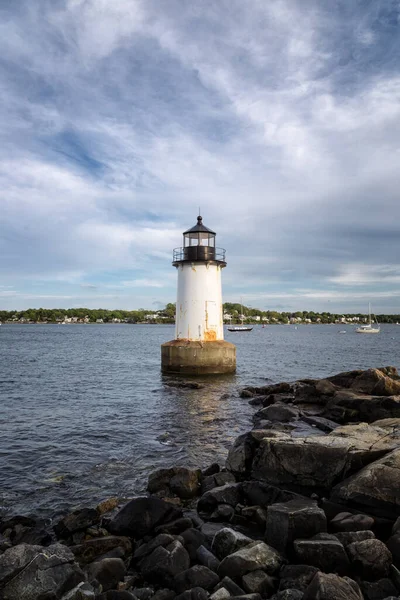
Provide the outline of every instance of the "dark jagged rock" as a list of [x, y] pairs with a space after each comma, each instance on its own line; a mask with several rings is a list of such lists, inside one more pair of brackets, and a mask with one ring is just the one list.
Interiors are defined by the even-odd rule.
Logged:
[[244, 481], [241, 488], [243, 497], [246, 503], [250, 505], [257, 505], [263, 507], [267, 507], [270, 505], [277, 503], [282, 503], [297, 499], [304, 499], [304, 497], [294, 492], [279, 488], [279, 487], [260, 481]]
[[183, 532], [188, 529], [193, 527], [193, 523], [191, 519], [187, 517], [182, 517], [180, 518], [160, 525], [154, 529], [154, 533], [157, 534], [161, 533], [165, 533], [173, 535], [179, 534]]
[[139, 561], [153, 552], [157, 547], [161, 546], [165, 547], [170, 545], [171, 543], [175, 541], [175, 537], [171, 535], [167, 534], [159, 534], [147, 542], [138, 547], [135, 551], [133, 556], [134, 560]]
[[150, 587], [144, 587], [142, 588], [134, 588], [132, 592], [136, 597], [139, 600], [149, 600], [154, 594], [154, 589]]
[[128, 556], [132, 551], [132, 545], [129, 538], [120, 536], [104, 536], [106, 537], [101, 537], [83, 541], [82, 544], [70, 547], [70, 549], [73, 553], [77, 561], [81, 564], [88, 564], [92, 562], [97, 558], [116, 548], [120, 548], [123, 552], [123, 556]]
[[96, 600], [137, 600], [135, 596], [135, 595], [128, 591], [124, 590], [111, 590], [96, 596]]
[[388, 548], [392, 555], [393, 561], [393, 562], [396, 566], [398, 569], [400, 566], [400, 532], [397, 532], [387, 540], [386, 544]]
[[252, 571], [260, 569], [264, 570], [267, 574], [273, 574], [277, 572], [283, 563], [283, 558], [275, 549], [260, 541], [255, 541], [223, 559], [220, 565], [218, 572], [221, 577], [228, 576], [233, 578], [242, 576]]
[[287, 589], [297, 589], [304, 592], [318, 571], [317, 567], [309, 565], [298, 564], [300, 565], [286, 565], [281, 569], [279, 590], [281, 591]]
[[176, 575], [188, 569], [190, 565], [190, 560], [189, 555], [185, 549], [179, 541], [175, 541], [166, 547], [159, 546], [149, 555], [144, 558], [140, 564], [140, 568], [143, 575], [147, 580], [168, 587], [172, 587], [173, 580]]
[[391, 553], [384, 543], [376, 539], [374, 540], [366, 540], [358, 542], [354, 542], [347, 546], [347, 552], [352, 564], [352, 566], [356, 573], [364, 579], [368, 581], [388, 576], [392, 559]]
[[293, 540], [300, 538], [307, 538], [312, 536], [316, 533], [326, 531], [327, 526], [325, 513], [321, 510], [315, 502], [309, 499], [298, 499], [283, 503], [272, 504], [268, 508], [265, 538], [266, 542], [281, 552], [285, 552], [290, 549]]
[[219, 582], [219, 576], [213, 571], [212, 571], [207, 567], [203, 565], [194, 565], [194, 566], [176, 575], [174, 579], [174, 588], [178, 594], [193, 588], [200, 587], [208, 591], [214, 588]]
[[340, 575], [349, 574], [350, 563], [343, 545], [337, 540], [319, 540], [313, 539], [311, 540], [296, 540], [294, 543], [294, 551], [298, 562], [318, 567], [321, 571], [328, 572], [335, 572]]
[[241, 501], [241, 495], [240, 484], [236, 483], [231, 483], [213, 489], [207, 492], [199, 499], [197, 507], [199, 511], [212, 512], [220, 504], [226, 504], [234, 507]]
[[207, 591], [200, 587], [196, 587], [189, 590], [184, 591], [184, 592], [177, 596], [176, 595], [176, 600], [206, 600], [208, 599], [208, 595]]
[[384, 578], [374, 582], [362, 581], [360, 585], [362, 591], [364, 595], [365, 600], [383, 600], [390, 596], [396, 596], [397, 598], [398, 593], [397, 589], [389, 578]]
[[91, 526], [97, 524], [100, 520], [100, 516], [96, 509], [88, 508], [83, 508], [72, 512], [61, 519], [58, 523], [54, 525], [54, 531], [58, 539], [66, 539], [74, 533], [77, 532], [82, 531]]
[[98, 560], [88, 565], [87, 570], [88, 578], [91, 583], [95, 579], [102, 587], [102, 591], [107, 591], [117, 587], [118, 582], [122, 581], [125, 575], [126, 570], [124, 562], [119, 558], [104, 558], [106, 559]]
[[203, 546], [199, 546], [196, 551], [196, 557], [200, 564], [206, 566], [212, 571], [217, 572], [220, 564], [220, 562], [215, 555]]
[[183, 467], [172, 467], [167, 469], [158, 469], [150, 474], [148, 482], [148, 492], [155, 493], [164, 491], [183, 499], [189, 499], [197, 496], [200, 490], [201, 472], [199, 469], [190, 469]]
[[208, 491], [212, 490], [213, 488], [220, 487], [226, 484], [230, 483], [234, 483], [236, 482], [235, 478], [232, 473], [228, 471], [224, 471], [205, 477], [203, 480], [201, 486], [201, 493], [202, 495]]
[[46, 597], [59, 598], [85, 580], [84, 572], [74, 562], [74, 556], [66, 546], [59, 544], [54, 544], [46, 548], [21, 544], [5, 551], [0, 557], [0, 587], [2, 600], [15, 600], [21, 598], [29, 598], [29, 600], [41, 600]]
[[115, 516], [108, 525], [108, 529], [112, 534], [132, 537], [135, 539], [139, 539], [153, 531], [157, 526], [177, 519], [182, 516], [182, 511], [171, 504], [163, 500], [153, 496], [147, 497], [136, 497], [126, 504]]
[[250, 432], [240, 436], [235, 440], [234, 445], [230, 448], [226, 462], [226, 468], [237, 476], [244, 476], [245, 474], [250, 472], [254, 453], [258, 445], [258, 444]]
[[269, 596], [274, 592], [275, 588], [275, 581], [272, 577], [261, 570], [256, 570], [247, 574], [242, 577], [242, 583], [244, 590], [248, 593], [259, 593], [262, 597]]
[[318, 572], [314, 577], [312, 581], [306, 589], [304, 593], [303, 600], [364, 600], [360, 589], [357, 583], [348, 577], [340, 577], [334, 574]]
[[205, 544], [206, 544], [206, 536], [199, 530], [194, 528], [190, 528], [182, 532], [181, 536], [184, 545], [189, 554], [191, 560], [194, 561], [197, 557], [197, 549]]
[[345, 547], [354, 542], [363, 541], [369, 539], [375, 539], [375, 535], [372, 531], [364, 530], [363, 531], [349, 532], [335, 532], [335, 536]]
[[240, 596], [245, 594], [245, 591], [233, 581], [230, 577], [227, 576], [226, 575], [216, 587], [215, 589], [217, 590], [223, 588], [227, 589], [231, 596]]
[[272, 596], [271, 596], [270, 600], [302, 600], [304, 596], [303, 592], [299, 590], [295, 589], [285, 589], [287, 590], [280, 591], [276, 594]]
[[369, 510], [375, 509], [374, 513], [396, 518], [400, 507], [400, 449], [391, 452], [382, 458], [375, 461], [362, 469], [357, 473], [349, 478], [339, 483], [334, 489], [331, 498], [333, 501], [348, 502], [364, 507], [368, 507]]
[[215, 536], [212, 543], [212, 549], [220, 560], [223, 560], [227, 556], [232, 554], [241, 548], [249, 545], [253, 540], [247, 536], [230, 528], [222, 528]]

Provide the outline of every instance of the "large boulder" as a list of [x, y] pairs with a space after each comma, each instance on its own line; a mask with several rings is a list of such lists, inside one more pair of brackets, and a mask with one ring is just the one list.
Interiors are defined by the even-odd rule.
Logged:
[[194, 565], [194, 566], [176, 575], [174, 579], [174, 588], [178, 594], [195, 587], [200, 587], [207, 590], [213, 589], [219, 582], [219, 578], [217, 574], [205, 566], [203, 565]]
[[45, 548], [25, 544], [21, 544], [5, 551], [0, 557], [0, 595], [3, 600], [14, 600], [18, 599], [41, 600], [46, 597], [53, 598], [59, 598], [85, 580], [85, 575], [78, 565], [74, 561], [74, 555], [65, 545], [55, 544]]
[[284, 553], [289, 549], [294, 539], [312, 537], [315, 533], [326, 532], [327, 527], [326, 518], [324, 511], [318, 507], [315, 501], [307, 499], [298, 499], [283, 503], [279, 503], [268, 506], [265, 538], [267, 543], [275, 548], [279, 551]]
[[334, 489], [331, 497], [332, 501], [347, 502], [365, 507], [375, 514], [387, 515], [392, 518], [398, 516], [400, 509], [400, 448], [391, 452], [382, 458], [366, 466], [357, 473], [338, 484]]
[[144, 578], [159, 585], [164, 585], [167, 587], [172, 587], [174, 577], [178, 574], [189, 569], [190, 563], [190, 556], [180, 542], [176, 540], [166, 547], [159, 546], [149, 555], [144, 558], [140, 564], [140, 569]]
[[369, 580], [377, 579], [388, 576], [392, 560], [392, 556], [390, 551], [382, 541], [375, 539], [355, 542], [347, 546], [347, 552], [352, 564], [353, 569], [364, 579]]
[[375, 522], [374, 518], [368, 515], [362, 514], [354, 514], [347, 512], [338, 513], [332, 520], [330, 524], [332, 529], [337, 532], [341, 531], [354, 532], [358, 531], [371, 530], [373, 527]]
[[356, 471], [371, 462], [400, 447], [400, 437], [395, 429], [391, 430], [363, 423], [338, 427], [328, 435], [320, 435], [308, 437], [303, 437], [274, 439], [267, 437], [261, 439], [258, 450], [256, 450], [252, 464], [252, 477], [277, 486], [295, 486], [300, 488], [316, 488], [328, 490], [336, 483], [345, 478], [347, 474]]
[[322, 571], [327, 572], [335, 572], [341, 575], [348, 574], [350, 563], [343, 545], [338, 540], [330, 539], [326, 540], [316, 539], [308, 540], [294, 540], [294, 549], [297, 561], [301, 564], [308, 564], [316, 567]]
[[271, 575], [277, 572], [283, 563], [283, 558], [275, 549], [260, 541], [255, 541], [226, 557], [221, 563], [218, 572], [221, 577], [226, 576], [235, 578], [240, 577], [252, 571], [260, 569]]
[[230, 483], [225, 485], [215, 488], [205, 493], [199, 500], [197, 506], [198, 511], [212, 512], [220, 504], [225, 504], [234, 507], [241, 501], [241, 484], [235, 483]]
[[117, 587], [117, 584], [124, 579], [126, 569], [123, 560], [119, 558], [103, 558], [105, 559], [95, 561], [88, 566], [87, 571], [89, 581], [92, 582], [95, 580], [101, 585], [103, 591], [107, 591]]
[[303, 600], [364, 600], [360, 589], [357, 583], [348, 577], [339, 577], [337, 574], [318, 572], [304, 592]]
[[116, 548], [121, 548], [124, 556], [128, 556], [132, 550], [132, 543], [128, 537], [116, 536], [105, 536], [88, 540], [84, 540], [81, 544], [70, 547], [70, 549], [73, 553], [77, 561], [81, 564], [89, 564], [97, 558], [107, 553]]
[[237, 437], [233, 445], [229, 450], [226, 465], [227, 469], [238, 476], [242, 476], [246, 474], [250, 471], [251, 465], [255, 450], [258, 445], [258, 443], [253, 436], [251, 432], [250, 432]]
[[108, 525], [108, 529], [112, 534], [117, 535], [127, 536], [138, 539], [150, 534], [156, 527], [164, 523], [172, 521], [182, 516], [182, 511], [171, 504], [154, 496], [146, 497], [144, 496], [135, 498], [126, 504], [115, 516]]
[[245, 546], [248, 546], [253, 540], [241, 533], [230, 528], [223, 528], [216, 533], [212, 542], [212, 549], [216, 556], [221, 560]]
[[148, 480], [148, 491], [151, 493], [164, 492], [168, 495], [175, 495], [182, 499], [189, 499], [198, 495], [200, 488], [201, 470], [197, 469], [191, 469], [183, 467], [170, 467], [172, 468], [159, 469], [151, 473]]
[[365, 421], [370, 423], [378, 420], [396, 417], [400, 417], [400, 395], [375, 395], [367, 394], [352, 389], [350, 390], [339, 390], [329, 401], [323, 414], [327, 418], [343, 423], [348, 422]]
[[373, 395], [377, 395], [390, 396], [400, 394], [400, 381], [396, 380], [377, 369], [368, 369], [358, 376], [355, 379], [351, 386], [351, 388], [357, 391]]
[[82, 531], [91, 526], [97, 524], [100, 520], [100, 515], [96, 509], [88, 508], [84, 508], [76, 510], [60, 519], [60, 521], [53, 528], [58, 539], [66, 539], [74, 533], [80, 531]]
[[292, 589], [298, 589], [304, 592], [318, 571], [317, 567], [302, 564], [296, 565], [290, 565], [290, 564], [283, 567], [280, 572], [280, 581], [279, 590]]

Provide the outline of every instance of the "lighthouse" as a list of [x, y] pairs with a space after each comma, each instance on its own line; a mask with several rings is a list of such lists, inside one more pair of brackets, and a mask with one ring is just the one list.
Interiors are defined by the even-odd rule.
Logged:
[[203, 224], [202, 217], [198, 216], [196, 225], [183, 233], [183, 247], [173, 249], [173, 265], [177, 270], [178, 277], [177, 290], [175, 339], [161, 345], [162, 369], [163, 373], [178, 373], [190, 375], [231, 373], [236, 370], [236, 347], [231, 343], [224, 341], [221, 273], [226, 264], [225, 250], [215, 246], [216, 233]]

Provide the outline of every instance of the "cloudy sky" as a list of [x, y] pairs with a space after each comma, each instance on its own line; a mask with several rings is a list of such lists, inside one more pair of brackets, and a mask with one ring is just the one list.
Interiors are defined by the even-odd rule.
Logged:
[[217, 244], [227, 249], [228, 266], [223, 273], [224, 299], [266, 309], [291, 310], [366, 311], [369, 300], [376, 312], [400, 312], [400, 0], [198, 0], [0, 0], [0, 308], [57, 307], [155, 308], [175, 300], [176, 272], [171, 265], [172, 249], [181, 245], [181, 232], [195, 223], [199, 205], [206, 225], [217, 231]]

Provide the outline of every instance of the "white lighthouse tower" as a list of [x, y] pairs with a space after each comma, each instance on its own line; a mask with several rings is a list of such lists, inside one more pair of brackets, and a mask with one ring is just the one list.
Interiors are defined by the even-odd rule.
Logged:
[[234, 372], [236, 368], [236, 349], [234, 345], [224, 341], [221, 272], [226, 265], [225, 250], [217, 248], [215, 244], [216, 233], [203, 225], [201, 216], [198, 216], [196, 225], [183, 233], [183, 247], [174, 250], [172, 263], [178, 270], [178, 280], [175, 339], [162, 345], [162, 372], [190, 374], [210, 374]]

